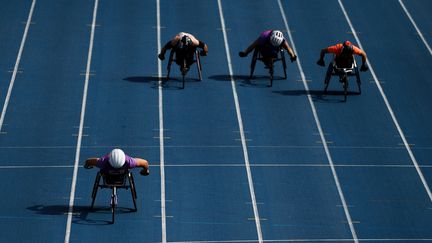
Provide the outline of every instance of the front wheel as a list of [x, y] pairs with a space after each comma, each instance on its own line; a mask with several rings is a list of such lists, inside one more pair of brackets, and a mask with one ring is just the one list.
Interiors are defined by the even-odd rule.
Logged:
[[111, 209], [112, 217], [111, 224], [114, 224], [115, 220], [115, 207], [116, 207], [118, 203], [117, 198], [116, 187], [113, 187], [112, 191], [111, 200]]
[[344, 101], [348, 100], [347, 99], [348, 91], [348, 79], [346, 75], [342, 78], [342, 80], [344, 91]]
[[273, 59], [270, 64], [269, 71], [270, 79], [270, 83], [269, 87], [272, 87], [274, 78], [274, 74]]

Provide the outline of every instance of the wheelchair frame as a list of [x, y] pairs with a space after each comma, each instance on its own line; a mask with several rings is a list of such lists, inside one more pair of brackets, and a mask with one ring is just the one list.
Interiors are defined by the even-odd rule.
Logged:
[[350, 68], [341, 68], [337, 67], [335, 60], [335, 55], [332, 62], [329, 65], [326, 74], [324, 82], [325, 87], [324, 88], [324, 93], [326, 93], [332, 76], [337, 76], [339, 77], [339, 81], [342, 83], [344, 91], [344, 101], [348, 100], [347, 99], [349, 82], [348, 76], [355, 76], [358, 88], [358, 93], [361, 94], [361, 81], [359, 73], [359, 70], [357, 66], [355, 58], [353, 56], [353, 61]]
[[[137, 208], [136, 202], [137, 196], [136, 189], [133, 176], [131, 171], [127, 170], [126, 172], [122, 173], [114, 173], [106, 174], [100, 171], [97, 173], [93, 187], [92, 193], [91, 198], [92, 196], [92, 201], [90, 209], [93, 209], [98, 189], [108, 188], [112, 190], [110, 204], [112, 216], [111, 224], [115, 223], [115, 208], [118, 204], [117, 189], [130, 189], [134, 206], [133, 211], [136, 212]], [[102, 183], [100, 182], [102, 177]]]
[[[287, 68], [286, 61], [284, 53], [284, 49], [280, 48], [280, 49], [277, 54], [277, 58], [271, 58], [271, 62], [269, 68], [270, 83], [269, 87], [272, 87], [273, 83], [274, 75], [274, 63], [278, 61], [282, 61], [282, 63], [284, 74], [284, 79], [288, 78], [287, 77], [286, 68]], [[252, 57], [250, 74], [249, 79], [253, 79], [253, 75], [257, 60], [263, 61], [263, 58], [259, 49], [255, 48], [254, 52]]]
[[[197, 62], [197, 66], [199, 81], [202, 81], [202, 67], [199, 52], [200, 51], [196, 50], [195, 49], [194, 54], [195, 57], [192, 64]], [[173, 49], [171, 49], [169, 58], [167, 66], [167, 74], [166, 79], [169, 80], [170, 78], [171, 67], [173, 62], [177, 60], [173, 57], [176, 51], [174, 47]], [[188, 71], [187, 68], [186, 64], [186, 60], [187, 59], [183, 58], [182, 67], [181, 65], [182, 85], [182, 89], [184, 89], [185, 85], [185, 77]]]

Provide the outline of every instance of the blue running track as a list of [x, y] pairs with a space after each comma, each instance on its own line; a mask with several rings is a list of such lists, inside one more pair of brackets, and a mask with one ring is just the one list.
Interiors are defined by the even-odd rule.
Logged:
[[[432, 20], [430, 16], [432, 0], [188, 0], [122, 0], [2, 0], [0, 10], [0, 184], [0, 242], [123, 242], [176, 243], [353, 242], [432, 242], [432, 95]], [[120, 190], [116, 224], [110, 224], [109, 190], [98, 191], [95, 210], [89, 209], [96, 170], [85, 170], [82, 166], [86, 158], [102, 156], [118, 146], [132, 156], [146, 158], [150, 163], [150, 176], [144, 177], [134, 170], [138, 196], [138, 212], [131, 212], [132, 202], [128, 191]], [[361, 73], [362, 93], [358, 95], [355, 81], [351, 80], [347, 102], [343, 102], [342, 85], [333, 77], [328, 93], [323, 93], [323, 81], [326, 69], [316, 65], [321, 48], [349, 39], [368, 54], [369, 71]], [[240, 58], [237, 53], [244, 49], [265, 29], [280, 29], [298, 56], [297, 62], [288, 62], [285, 81], [281, 64], [277, 62], [273, 87], [268, 87], [268, 72], [261, 63], [256, 64], [255, 79], [249, 80], [250, 57]], [[165, 82], [167, 60], [160, 62], [157, 57], [160, 47], [180, 31], [190, 32], [209, 45], [209, 55], [202, 58], [203, 80], [199, 82], [196, 66], [192, 66], [187, 76], [185, 89], [181, 89], [181, 73], [175, 64], [170, 72], [173, 79]], [[332, 60], [327, 55], [326, 65]]]

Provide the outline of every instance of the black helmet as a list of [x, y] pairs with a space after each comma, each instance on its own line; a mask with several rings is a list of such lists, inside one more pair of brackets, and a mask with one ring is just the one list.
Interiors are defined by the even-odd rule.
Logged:
[[343, 48], [342, 52], [348, 54], [352, 54], [353, 52], [353, 46], [351, 42], [347, 40], [343, 42]]
[[182, 49], [190, 47], [192, 44], [192, 40], [189, 36], [185, 35], [184, 35], [179, 42], [178, 45], [179, 48]]

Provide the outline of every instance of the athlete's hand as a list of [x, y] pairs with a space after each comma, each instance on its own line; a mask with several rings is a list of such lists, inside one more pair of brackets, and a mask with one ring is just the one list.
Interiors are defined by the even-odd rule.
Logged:
[[200, 56], [207, 56], [207, 52], [203, 50], [200, 51]]
[[297, 56], [295, 54], [294, 56], [290, 58], [291, 62], [295, 62], [297, 60]]
[[165, 58], [165, 57], [161, 52], [158, 56], [159, 59], [163, 61]]
[[91, 169], [94, 167], [86, 164], [84, 166], [85, 169]]
[[240, 51], [239, 54], [240, 57], [246, 57], [247, 55], [244, 51]]
[[364, 72], [367, 71], [368, 71], [368, 66], [366, 64], [362, 64], [361, 69], [360, 67], [360, 71]]
[[143, 168], [140, 172], [141, 175], [145, 176], [149, 175], [149, 170], [144, 169]]
[[316, 63], [320, 66], [325, 66], [325, 63], [323, 59], [319, 59]]

